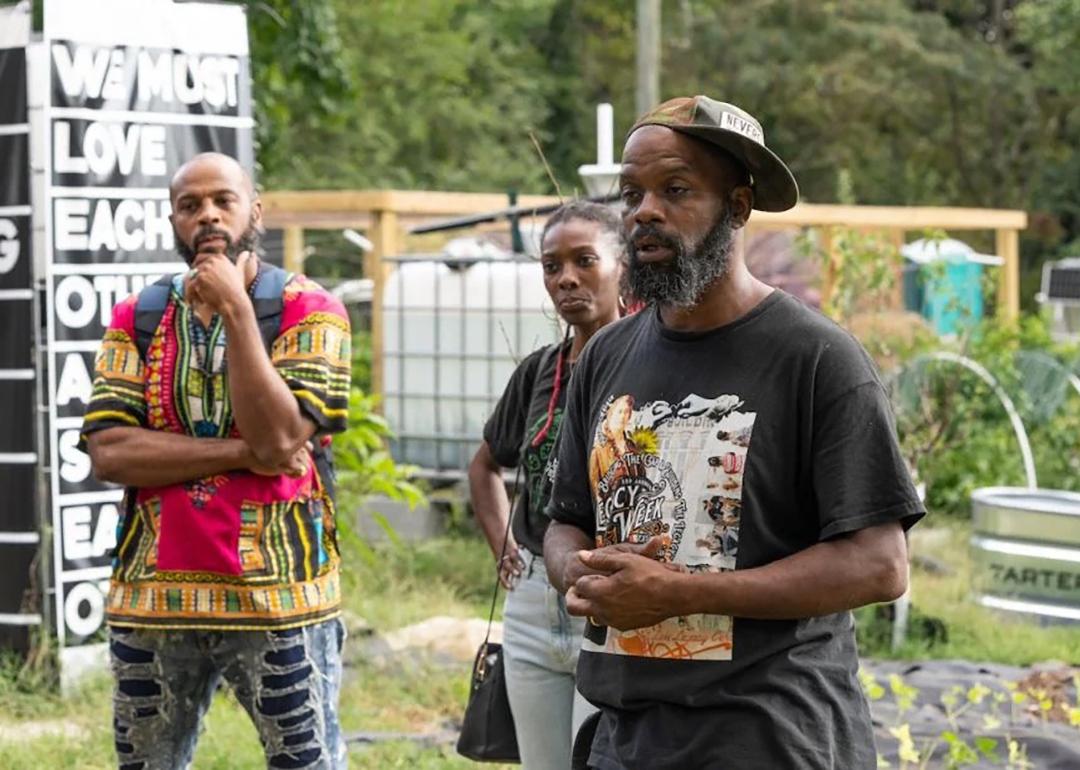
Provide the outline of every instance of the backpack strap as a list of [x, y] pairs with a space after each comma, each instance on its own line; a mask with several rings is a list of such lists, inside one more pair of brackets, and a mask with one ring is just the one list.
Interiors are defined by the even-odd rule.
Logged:
[[252, 298], [255, 312], [265, 349], [269, 353], [279, 333], [283, 309], [283, 291], [293, 274], [264, 261], [259, 262], [258, 278]]
[[140, 292], [136, 302], [134, 321], [135, 333], [135, 343], [141, 360], [145, 363], [148, 350], [167, 306], [174, 277], [170, 275], [165, 275], [153, 283], [147, 286]]
[[[266, 262], [260, 262], [258, 277], [252, 299], [262, 339], [267, 353], [271, 352], [273, 344], [279, 334], [283, 309], [283, 292], [285, 287], [293, 277], [292, 273]], [[313, 457], [319, 476], [332, 500], [335, 494], [335, 474], [331, 449], [329, 444], [324, 446], [319, 435], [313, 438]]]
[[[282, 295], [285, 286], [292, 277], [291, 273], [266, 262], [259, 262], [259, 279], [254, 291], [253, 303], [262, 339], [268, 354], [279, 332], [283, 307]], [[141, 359], [145, 362], [147, 352], [166, 309], [175, 276], [167, 275], [142, 289], [137, 300], [135, 312], [135, 323], [136, 345]]]

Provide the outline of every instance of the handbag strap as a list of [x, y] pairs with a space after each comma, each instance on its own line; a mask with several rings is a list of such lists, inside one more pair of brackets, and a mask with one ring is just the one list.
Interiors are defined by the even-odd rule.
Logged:
[[[485, 638], [481, 649], [486, 649], [489, 641], [500, 584], [499, 578], [508, 543], [516, 508], [516, 501], [520, 483], [521, 467], [520, 462], [516, 469], [514, 483], [509, 502], [509, 510], [499, 559], [496, 563], [496, 573]], [[570, 335], [571, 328], [568, 324], [562, 342], [557, 345], [554, 350], [560, 364], [563, 356], [563, 350]], [[556, 383], [555, 396], [557, 397], [562, 367], [557, 365], [556, 372]], [[542, 361], [536, 372], [542, 372], [546, 361]], [[553, 408], [549, 405], [549, 412]]]
[[486, 649], [489, 641], [500, 584], [500, 576], [503, 560], [506, 555], [506, 551], [514, 515], [514, 510], [519, 486], [521, 469], [519, 463], [515, 473], [515, 479], [510, 500], [510, 508], [499, 560], [496, 563], [496, 573], [486, 632], [482, 649]]

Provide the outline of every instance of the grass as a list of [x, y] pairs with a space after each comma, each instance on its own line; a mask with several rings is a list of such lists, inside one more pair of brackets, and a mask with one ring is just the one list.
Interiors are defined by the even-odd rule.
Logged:
[[[376, 630], [389, 630], [433, 616], [486, 617], [490, 599], [491, 560], [486, 546], [475, 537], [445, 537], [414, 546], [390, 543], [373, 550], [351, 537], [343, 541], [347, 567], [342, 576], [349, 618], [362, 618]], [[97, 676], [63, 699], [52, 691], [43, 678], [10, 665], [0, 669], [0, 770], [38, 770], [45, 766], [59, 770], [95, 770], [115, 767], [111, 728], [111, 681], [107, 675]], [[421, 658], [384, 668], [359, 659], [347, 668], [340, 703], [340, 716], [344, 732], [428, 733], [446, 731], [461, 717], [468, 692], [468, 666], [455, 670], [430, 664]], [[229, 692], [218, 693], [204, 723], [193, 765], [198, 770], [260, 770], [266, 766], [255, 730], [242, 708]], [[466, 768], [476, 766], [447, 748], [422, 748], [410, 741], [352, 746], [349, 767], [370, 770], [389, 768]], [[29, 730], [63, 723], [73, 735], [63, 737], [50, 732], [35, 738]]]
[[[350, 617], [361, 617], [376, 630], [385, 631], [438, 615], [485, 617], [490, 599], [491, 559], [485, 545], [475, 537], [456, 536], [437, 539], [415, 546], [391, 543], [373, 549], [353, 539], [346, 539], [345, 597]], [[964, 526], [917, 527], [912, 536], [912, 550], [950, 564], [957, 572], [944, 578], [916, 569], [913, 574], [913, 603], [920, 613], [945, 620], [949, 640], [932, 644], [915, 637], [898, 654], [904, 658], [961, 658], [1021, 665], [1044, 660], [1080, 662], [1080, 627], [1046, 628], [986, 611], [968, 601], [969, 567]], [[10, 667], [0, 670], [0, 770], [36, 770], [44, 766], [65, 770], [94, 770], [115, 767], [110, 726], [110, 682], [106, 674], [89, 681], [65, 699], [53, 694], [39, 676]], [[343, 685], [340, 716], [346, 735], [364, 732], [433, 734], [449, 730], [462, 713], [467, 694], [467, 669], [447, 669], [420, 658], [383, 667], [354, 654]], [[213, 702], [193, 763], [198, 770], [255, 770], [265, 767], [256, 732], [232, 695], [222, 691]], [[365, 770], [459, 768], [475, 767], [454, 753], [452, 747], [426, 748], [409, 741], [354, 745], [350, 752], [351, 767]], [[71, 734], [33, 736], [32, 729], [43, 723], [66, 725]], [[863, 648], [866, 653], [889, 657], [888, 650]], [[859, 631], [867, 638], [865, 613]]]
[[912, 571], [911, 596], [916, 615], [940, 620], [945, 625], [947, 640], [932, 641], [920, 637], [916, 630], [902, 648], [892, 654], [884, 645], [867, 643], [870, 608], [859, 611], [860, 648], [864, 655], [910, 659], [961, 659], [1024, 666], [1043, 661], [1057, 661], [1080, 667], [1080, 625], [1046, 625], [1022, 616], [995, 612], [980, 606], [970, 599], [971, 565], [968, 548], [970, 528], [967, 524], [948, 522], [934, 526], [919, 526], [912, 530], [910, 548], [913, 555], [924, 555], [948, 566], [955, 572], [947, 575], [933, 574], [917, 567]]

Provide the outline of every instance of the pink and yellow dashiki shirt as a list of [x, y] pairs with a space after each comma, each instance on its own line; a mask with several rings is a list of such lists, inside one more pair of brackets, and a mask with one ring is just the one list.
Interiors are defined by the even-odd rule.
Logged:
[[[339, 581], [334, 502], [313, 463], [303, 478], [259, 476], [244, 469], [159, 488], [139, 488], [120, 522], [107, 610], [107, 621], [114, 626], [246, 630], [279, 629], [307, 625], [335, 616], [339, 611]], [[83, 434], [118, 426], [134, 426], [200, 437], [239, 437], [230, 408], [224, 323], [216, 316], [205, 329], [182, 297], [182, 276], [178, 276], [143, 364], [135, 342], [135, 296], [117, 304], [96, 361], [92, 397], [85, 416]], [[303, 413], [317, 424], [320, 439], [345, 429], [350, 378], [350, 329], [342, 303], [309, 279], [296, 275], [285, 286], [280, 330], [271, 350], [271, 361], [296, 397]]]

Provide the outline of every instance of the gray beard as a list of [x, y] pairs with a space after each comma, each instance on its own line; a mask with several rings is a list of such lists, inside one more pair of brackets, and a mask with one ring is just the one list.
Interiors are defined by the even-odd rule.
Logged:
[[[667, 238], [657, 230], [644, 226], [634, 229], [629, 247], [629, 267], [627, 278], [630, 291], [634, 297], [648, 304], [654, 303], [684, 309], [696, 305], [710, 285], [728, 273], [733, 245], [733, 221], [729, 207], [726, 208], [698, 246], [689, 255], [681, 241]], [[673, 256], [668, 263], [642, 263], [638, 257], [633, 241], [647, 234], [663, 241], [663, 245], [672, 251]]]

